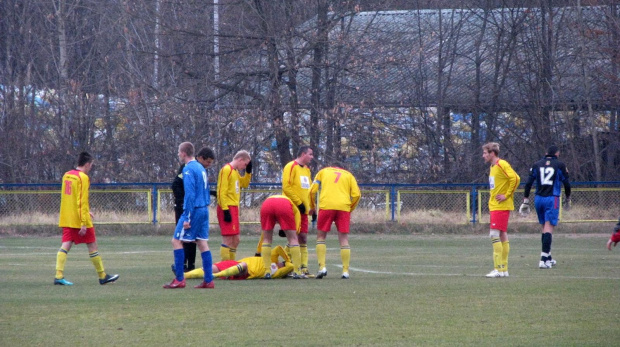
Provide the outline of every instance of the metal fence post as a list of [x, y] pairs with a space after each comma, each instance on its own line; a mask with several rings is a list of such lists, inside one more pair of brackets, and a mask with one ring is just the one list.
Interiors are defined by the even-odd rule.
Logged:
[[475, 225], [477, 221], [476, 219], [477, 215], [477, 202], [478, 204], [477, 197], [477, 190], [475, 185], [473, 185], [471, 191], [472, 211], [472, 218], [471, 222]]

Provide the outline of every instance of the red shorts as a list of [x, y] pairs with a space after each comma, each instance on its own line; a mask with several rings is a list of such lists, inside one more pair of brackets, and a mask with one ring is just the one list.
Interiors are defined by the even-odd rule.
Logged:
[[[238, 265], [239, 264], [237, 261], [233, 260], [224, 260], [226, 261], [221, 261], [214, 264], [218, 270], [219, 271], [223, 271], [227, 269]], [[241, 280], [245, 279], [249, 277], [249, 273], [247, 271], [244, 275], [240, 275], [232, 276], [225, 278], [221, 278], [223, 279], [236, 280]]]
[[308, 233], [309, 228], [308, 219], [308, 215], [306, 214], [301, 214], [301, 218], [300, 233]]
[[219, 205], [217, 208], [217, 217], [218, 221], [221, 231], [221, 236], [231, 236], [240, 234], [239, 210], [238, 206], [229, 206], [229, 210], [232, 218], [232, 222], [224, 222], [224, 215], [223, 211]]
[[95, 230], [94, 227], [87, 228], [84, 236], [79, 235], [80, 228], [73, 228], [63, 227], [62, 229], [63, 233], [61, 242], [67, 242], [71, 241], [75, 244], [87, 243], [92, 243], [96, 242]]
[[262, 230], [273, 230], [276, 222], [279, 224], [281, 229], [286, 230], [297, 230], [293, 208], [289, 199], [283, 198], [269, 198], [264, 201], [261, 207], [260, 213], [261, 227]]
[[508, 224], [510, 214], [510, 210], [499, 210], [495, 211], [490, 211], [490, 229], [494, 229], [506, 232]]
[[330, 231], [332, 222], [335, 222], [338, 232], [345, 233], [349, 233], [350, 223], [350, 212], [343, 211], [337, 210], [320, 210], [318, 216], [317, 224], [317, 228], [319, 231], [328, 232]]

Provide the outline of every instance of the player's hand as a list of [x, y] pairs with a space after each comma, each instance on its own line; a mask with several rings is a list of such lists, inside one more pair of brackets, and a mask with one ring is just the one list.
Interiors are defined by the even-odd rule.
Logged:
[[529, 215], [530, 211], [529, 200], [530, 199], [524, 198], [523, 202], [520, 207], [519, 210], [519, 214], [523, 216], [528, 215]]
[[85, 235], [87, 230], [86, 226], [81, 226], [80, 231], [77, 233], [81, 236], [84, 236]]
[[217, 193], [216, 190], [210, 190], [209, 193], [211, 196], [216, 197], [217, 197]]
[[286, 232], [285, 234], [284, 230], [280, 229], [282, 230], [279, 230], [278, 235], [281, 237], [286, 237]]
[[316, 222], [317, 220], [317, 214], [318, 213], [314, 212], [313, 211], [312, 216], [311, 222]]
[[252, 172], [252, 161], [250, 160], [247, 165], [245, 169], [245, 172], [249, 174], [253, 173]]
[[306, 211], [305, 206], [303, 203], [297, 206], [301, 214], [305, 214]]
[[232, 222], [232, 216], [230, 212], [230, 210], [223, 210], [224, 217], [224, 221], [229, 223]]
[[606, 246], [608, 250], [612, 251], [612, 243], [614, 248], [615, 246], [616, 248], [617, 242], [613, 242], [610, 237], [610, 239], [607, 242]]

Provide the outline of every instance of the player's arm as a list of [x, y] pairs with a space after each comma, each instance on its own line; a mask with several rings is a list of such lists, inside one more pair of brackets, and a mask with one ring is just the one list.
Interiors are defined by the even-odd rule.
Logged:
[[560, 179], [564, 186], [565, 193], [567, 200], [570, 200], [571, 192], [571, 187], [569, 178], [569, 174], [564, 163], [561, 163], [560, 170], [560, 175], [561, 173]]
[[508, 189], [505, 194], [506, 199], [508, 199], [513, 196], [516, 190], [520, 183], [520, 178], [514, 169], [505, 161], [504, 160], [505, 168], [504, 166], [504, 171], [509, 181]]
[[321, 184], [321, 178], [322, 170], [317, 173], [317, 174], [314, 179], [309, 192], [310, 196], [310, 208], [315, 210], [316, 208], [316, 196]]
[[292, 182], [293, 176], [292, 178], [293, 164], [289, 165], [287, 164], [284, 169], [282, 175], [282, 188], [284, 195], [291, 199], [293, 203], [297, 206], [302, 204], [302, 199], [298, 196], [294, 186], [293, 186]]
[[252, 174], [247, 172], [243, 175], [245, 176], [239, 176], [239, 187], [242, 188], [248, 188], [251, 181]]
[[190, 212], [194, 210], [195, 204], [195, 181], [193, 175], [195, 174], [186, 168], [184, 174], [183, 184], [185, 193], [184, 198], [184, 208], [182, 216], [185, 218], [185, 221], [189, 221], [189, 216]]
[[217, 188], [217, 202], [222, 210], [227, 210], [230, 203], [230, 200], [228, 196], [228, 192], [230, 183], [231, 170], [230, 165], [225, 165], [220, 171], [218, 179]]
[[536, 181], [536, 177], [539, 171], [536, 165], [534, 165], [530, 170], [530, 172], [528, 176], [528, 179], [524, 187], [524, 202], [526, 202], [525, 199], [528, 199], [527, 203], [528, 201], [529, 203], [529, 198], [530, 192], [534, 182]]
[[90, 213], [89, 202], [89, 189], [90, 183], [89, 178], [87, 175], [80, 173], [81, 178], [80, 183], [80, 195], [78, 198], [78, 205], [80, 210], [80, 214], [81, 226], [86, 226], [92, 224]]
[[356, 180], [354, 176], [351, 173], [350, 177], [351, 183], [350, 181], [351, 189], [351, 208], [350, 212], [353, 212], [357, 206], [358, 203], [361, 197], [361, 192]]

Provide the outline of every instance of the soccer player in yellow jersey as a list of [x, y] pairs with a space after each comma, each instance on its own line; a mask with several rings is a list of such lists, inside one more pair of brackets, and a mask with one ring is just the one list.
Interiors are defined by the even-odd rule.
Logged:
[[309, 165], [313, 159], [313, 150], [308, 146], [300, 146], [298, 153], [297, 158], [285, 165], [282, 174], [282, 188], [283, 194], [291, 200], [299, 210], [301, 214], [301, 229], [297, 236], [299, 243], [301, 258], [301, 273], [309, 277], [308, 262], [307, 237], [309, 228], [308, 221], [308, 214], [313, 215], [313, 221], [316, 215], [310, 207], [310, 198], [309, 193], [312, 180], [311, 172]]
[[86, 243], [90, 258], [99, 276], [99, 283], [102, 285], [116, 281], [120, 275], [110, 275], [105, 272], [101, 257], [98, 252], [96, 237], [89, 206], [89, 189], [90, 183], [88, 174], [93, 166], [93, 157], [87, 152], [81, 152], [78, 156], [76, 169], [66, 172], [62, 179], [59, 225], [63, 232], [61, 246], [57, 254], [56, 265], [55, 285], [74, 285], [64, 278], [64, 270], [68, 254], [73, 244]]
[[[236, 254], [236, 250], [240, 241], [239, 205], [240, 201], [240, 188], [248, 188], [251, 178], [252, 167], [250, 154], [246, 150], [241, 150], [235, 154], [232, 161], [220, 169], [217, 184], [217, 198], [218, 202], [217, 211], [217, 215], [222, 237], [222, 243], [220, 249], [221, 260], [235, 260]], [[240, 177], [239, 170], [245, 170], [245, 175]]]
[[299, 243], [297, 236], [300, 230], [301, 219], [299, 210], [289, 198], [283, 195], [275, 195], [267, 198], [263, 203], [261, 207], [260, 213], [262, 236], [261, 248], [260, 252], [263, 256], [264, 263], [266, 267], [265, 279], [270, 279], [272, 275], [268, 272], [269, 258], [271, 251], [271, 246], [275, 224], [277, 222], [288, 239], [288, 246], [294, 267], [295, 275], [292, 277], [296, 279], [308, 278], [307, 275], [301, 273], [301, 259]]
[[361, 194], [359, 187], [355, 178], [350, 172], [338, 166], [322, 168], [316, 175], [310, 190], [311, 208], [314, 209], [316, 205], [316, 193], [319, 192], [318, 203], [317, 242], [316, 250], [319, 266], [319, 270], [316, 276], [317, 280], [327, 276], [326, 263], [326, 247], [325, 240], [327, 234], [330, 230], [332, 223], [336, 224], [340, 246], [340, 251], [343, 268], [341, 278], [345, 279], [349, 279], [350, 247], [348, 240], [348, 235], [350, 227], [350, 215], [355, 209], [359, 201]]
[[[212, 265], [213, 276], [218, 278], [235, 280], [254, 279], [263, 279], [268, 272], [270, 274], [270, 278], [275, 279], [286, 278], [286, 276], [294, 270], [294, 266], [285, 251], [280, 245], [271, 250], [269, 261], [270, 266], [266, 266], [263, 257], [260, 255], [244, 258], [238, 261], [232, 260], [221, 261]], [[202, 268], [199, 268], [185, 273], [185, 279], [198, 279], [203, 278], [204, 272]], [[279, 261], [280, 256], [284, 261]]]
[[520, 178], [507, 161], [499, 158], [499, 144], [494, 142], [485, 144], [482, 148], [484, 161], [490, 165], [489, 183], [490, 189], [489, 205], [490, 215], [490, 235], [493, 247], [493, 254], [494, 270], [485, 276], [489, 278], [504, 277], [508, 277], [508, 257], [510, 249], [507, 233], [507, 227], [510, 213], [514, 208], [514, 193], [520, 183]]

